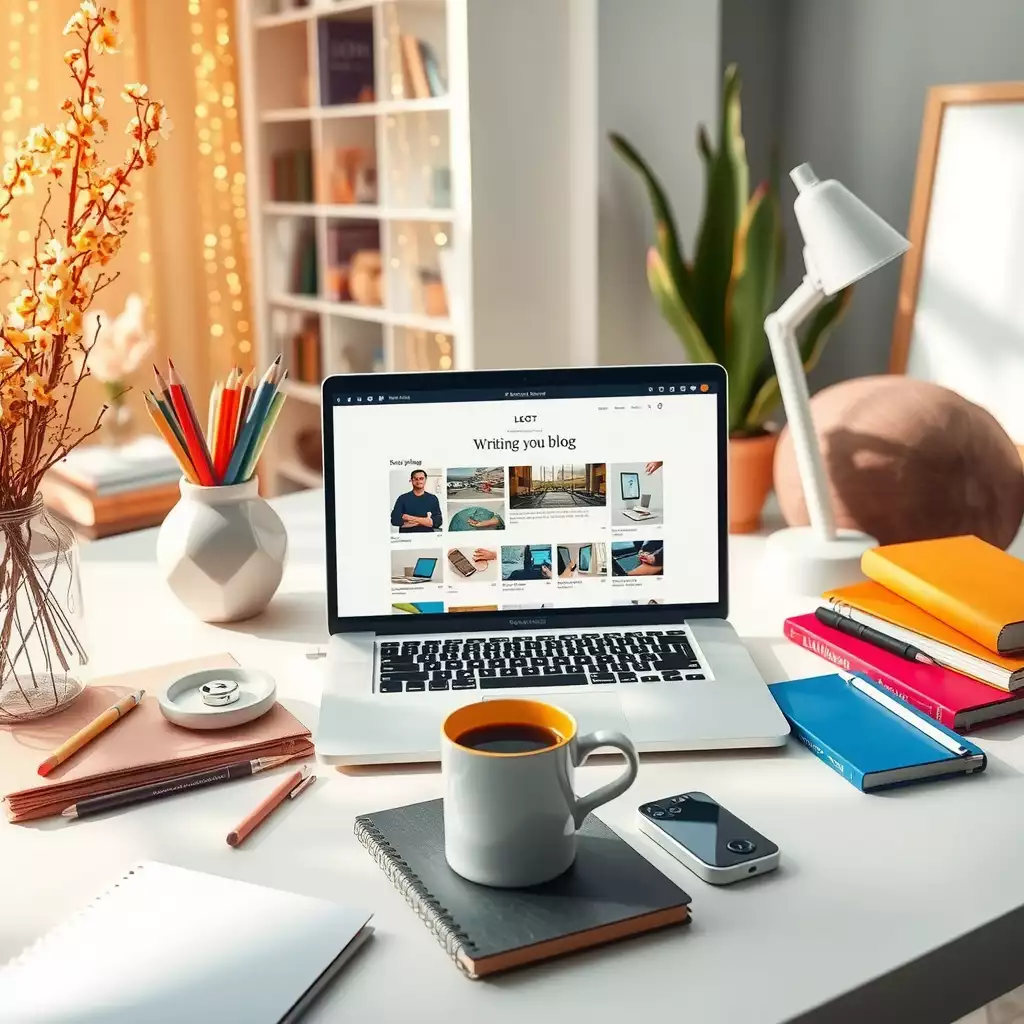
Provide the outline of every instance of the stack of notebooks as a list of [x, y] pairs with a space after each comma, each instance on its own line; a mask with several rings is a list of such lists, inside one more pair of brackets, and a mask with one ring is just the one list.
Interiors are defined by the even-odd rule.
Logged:
[[181, 471], [172, 453], [159, 438], [142, 437], [122, 447], [93, 446], [77, 448], [48, 472], [42, 481], [41, 490], [47, 507], [89, 537], [96, 538], [158, 525], [178, 500]]
[[[135, 786], [168, 781], [190, 773], [223, 767], [243, 760], [289, 754], [296, 757], [313, 754], [310, 731], [279, 704], [254, 722], [228, 729], [201, 731], [180, 728], [164, 718], [155, 695], [179, 677], [201, 669], [233, 667], [237, 664], [228, 654], [148, 669], [90, 684], [66, 711], [32, 723], [30, 744], [23, 725], [0, 725], [0, 777], [8, 819], [15, 823], [59, 814], [78, 800]], [[37, 771], [40, 760], [122, 697], [141, 688], [147, 692], [139, 706], [43, 779]]]
[[[822, 596], [840, 619], [834, 628], [812, 614], [786, 619], [785, 632], [790, 640], [871, 684], [872, 689], [892, 698], [916, 720], [940, 723], [940, 729], [962, 732], [1024, 710], [1024, 563], [974, 536], [963, 536], [885, 546], [866, 552], [861, 563], [867, 581], [827, 592]], [[802, 737], [801, 709], [782, 707], [798, 736]], [[797, 695], [796, 683], [782, 684], [772, 690], [782, 706], [785, 694]], [[849, 699], [854, 695], [833, 685], [832, 700]], [[813, 715], [820, 718], [826, 698], [817, 695]], [[862, 637], [848, 635], [858, 626], [867, 627]], [[892, 653], [907, 644], [917, 653]]]

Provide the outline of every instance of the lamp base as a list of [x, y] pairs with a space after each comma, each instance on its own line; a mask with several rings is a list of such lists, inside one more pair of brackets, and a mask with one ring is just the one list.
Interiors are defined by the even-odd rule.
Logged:
[[779, 530], [771, 534], [767, 540], [765, 564], [773, 584], [788, 592], [819, 597], [824, 591], [863, 580], [860, 562], [863, 553], [879, 544], [876, 539], [859, 531], [839, 529], [834, 539], [822, 540], [811, 527], [793, 527]]

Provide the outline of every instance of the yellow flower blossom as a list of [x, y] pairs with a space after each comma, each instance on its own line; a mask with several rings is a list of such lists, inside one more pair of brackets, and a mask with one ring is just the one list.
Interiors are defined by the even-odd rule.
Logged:
[[86, 19], [84, 13], [80, 10], [71, 15], [64, 27], [63, 32], [65, 36], [70, 35], [85, 27], [86, 23]]
[[93, 38], [98, 53], [114, 53], [118, 52], [120, 45], [120, 40], [114, 28], [110, 25], [106, 24], [102, 24], [96, 31]]
[[25, 384], [26, 400], [41, 406], [53, 405], [54, 397], [46, 388], [44, 378], [36, 372], [25, 376]]
[[20, 329], [8, 326], [4, 332], [4, 336], [7, 346], [12, 350], [18, 352], [22, 352], [27, 348], [29, 339], [26, 332]]
[[[18, 297], [11, 301], [9, 308], [12, 313], [23, 318], [31, 316], [38, 305], [38, 297], [28, 288], [22, 290]], [[13, 316], [9, 322], [15, 322]]]
[[11, 352], [5, 351], [0, 351], [0, 374], [5, 374], [10, 372], [13, 368], [16, 362], [15, 356]]
[[148, 88], [145, 84], [137, 83], [126, 83], [121, 94], [123, 99], [127, 101], [131, 101], [145, 98], [148, 93]]
[[35, 326], [27, 329], [28, 342], [31, 347], [38, 352], [43, 353], [50, 349], [52, 342], [52, 332], [40, 326]]

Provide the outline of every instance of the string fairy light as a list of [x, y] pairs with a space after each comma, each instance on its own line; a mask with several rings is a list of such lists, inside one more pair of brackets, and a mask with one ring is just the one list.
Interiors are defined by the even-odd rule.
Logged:
[[222, 376], [233, 365], [251, 366], [252, 358], [249, 273], [247, 256], [249, 241], [246, 207], [246, 181], [238, 104], [237, 68], [233, 41], [234, 30], [233, 13], [224, 0], [188, 0], [195, 74], [195, 101], [194, 114], [199, 157], [198, 200], [201, 226], [200, 251], [206, 275], [208, 332], [217, 344], [211, 348], [210, 368], [214, 376]]

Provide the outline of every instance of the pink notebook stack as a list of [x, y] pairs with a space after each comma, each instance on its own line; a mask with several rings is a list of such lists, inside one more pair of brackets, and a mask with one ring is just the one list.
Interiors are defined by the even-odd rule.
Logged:
[[1002, 690], [943, 667], [912, 662], [821, 623], [813, 613], [788, 618], [783, 625], [786, 638], [846, 671], [859, 673], [880, 684], [908, 703], [949, 728], [964, 732], [978, 725], [1024, 711], [1024, 693]]

